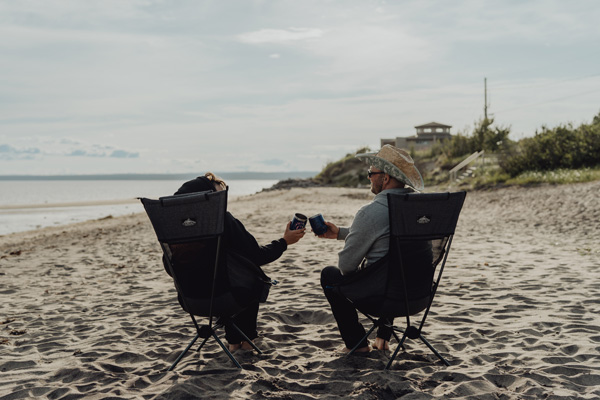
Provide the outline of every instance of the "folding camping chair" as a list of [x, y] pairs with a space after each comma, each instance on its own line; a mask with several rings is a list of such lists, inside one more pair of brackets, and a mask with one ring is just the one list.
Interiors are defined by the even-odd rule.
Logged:
[[[407, 194], [400, 195], [388, 194], [389, 218], [390, 224], [389, 253], [383, 260], [351, 276], [333, 289], [353, 302], [357, 309], [373, 322], [373, 326], [348, 354], [352, 354], [365, 339], [379, 326], [384, 325], [392, 329], [392, 333], [398, 344], [385, 369], [389, 369], [406, 339], [420, 339], [446, 366], [450, 365], [444, 358], [423, 336], [422, 330], [440, 282], [466, 192], [455, 193]], [[406, 317], [406, 328], [402, 330], [388, 322], [395, 317]], [[416, 325], [411, 324], [410, 316], [423, 312], [420, 323]], [[403, 333], [400, 339], [396, 332]]]
[[[180, 305], [190, 315], [196, 330], [196, 335], [167, 371], [172, 371], [200, 336], [204, 339], [197, 351], [200, 351], [210, 337], [213, 337], [237, 368], [243, 368], [215, 333], [217, 329], [228, 326], [238, 331], [257, 352], [262, 353], [234, 323], [232, 319], [241, 311], [254, 302], [265, 301], [271, 282], [261, 269], [248, 260], [223, 248], [222, 239], [225, 224], [227, 201], [227, 190], [216, 192], [205, 192], [162, 197], [157, 200], [140, 198], [154, 229], [163, 251], [163, 262], [168, 273], [173, 278]], [[197, 323], [195, 316], [208, 317], [208, 323], [201, 326]]]

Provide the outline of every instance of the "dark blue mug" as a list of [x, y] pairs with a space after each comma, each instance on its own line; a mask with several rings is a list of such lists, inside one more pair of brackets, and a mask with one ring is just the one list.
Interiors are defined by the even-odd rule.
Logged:
[[294, 216], [290, 225], [290, 230], [298, 230], [304, 228], [306, 224], [307, 218], [306, 216], [300, 213], [296, 213]]
[[315, 234], [320, 235], [324, 234], [327, 232], [328, 228], [325, 222], [323, 215], [319, 213], [309, 218], [309, 221], [313, 231]]

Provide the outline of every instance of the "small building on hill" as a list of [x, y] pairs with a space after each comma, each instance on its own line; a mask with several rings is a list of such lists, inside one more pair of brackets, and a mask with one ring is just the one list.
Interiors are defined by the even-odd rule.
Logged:
[[394, 139], [381, 139], [381, 145], [390, 144], [400, 148], [417, 150], [430, 148], [436, 141], [443, 141], [451, 138], [450, 129], [452, 126], [435, 122], [431, 122], [426, 124], [415, 126], [416, 131], [416, 135], [407, 137], [397, 137]]

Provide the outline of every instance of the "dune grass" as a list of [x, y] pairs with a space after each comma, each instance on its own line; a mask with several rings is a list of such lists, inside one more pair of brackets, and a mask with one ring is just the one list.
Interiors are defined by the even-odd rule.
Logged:
[[554, 184], [552, 185], [580, 183], [600, 180], [600, 167], [592, 168], [568, 169], [559, 169], [548, 171], [527, 171], [513, 177], [499, 168], [484, 168], [478, 169], [474, 176], [460, 184], [460, 187], [476, 189], [492, 188], [502, 186], [525, 186], [541, 184]]

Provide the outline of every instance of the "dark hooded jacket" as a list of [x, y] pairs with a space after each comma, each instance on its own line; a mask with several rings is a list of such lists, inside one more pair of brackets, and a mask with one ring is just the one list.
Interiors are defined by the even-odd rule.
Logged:
[[[221, 245], [222, 247], [219, 270], [221, 274], [217, 281], [216, 295], [224, 289], [221, 284], [226, 279], [227, 263], [231, 258], [227, 257], [227, 253], [233, 253], [250, 261], [257, 267], [270, 263], [278, 259], [287, 248], [287, 244], [283, 238], [273, 241], [269, 244], [263, 246], [259, 245], [254, 236], [248, 232], [243, 224], [230, 213], [226, 211], [224, 231]], [[193, 243], [182, 245], [177, 245], [172, 248], [174, 266], [181, 288], [188, 298], [201, 298], [210, 292], [212, 283], [211, 274], [213, 264], [208, 265], [204, 260], [213, 260], [216, 249], [212, 246], [200, 245]], [[176, 195], [208, 191], [214, 191], [213, 183], [207, 178], [203, 176], [184, 183], [175, 194]]]

